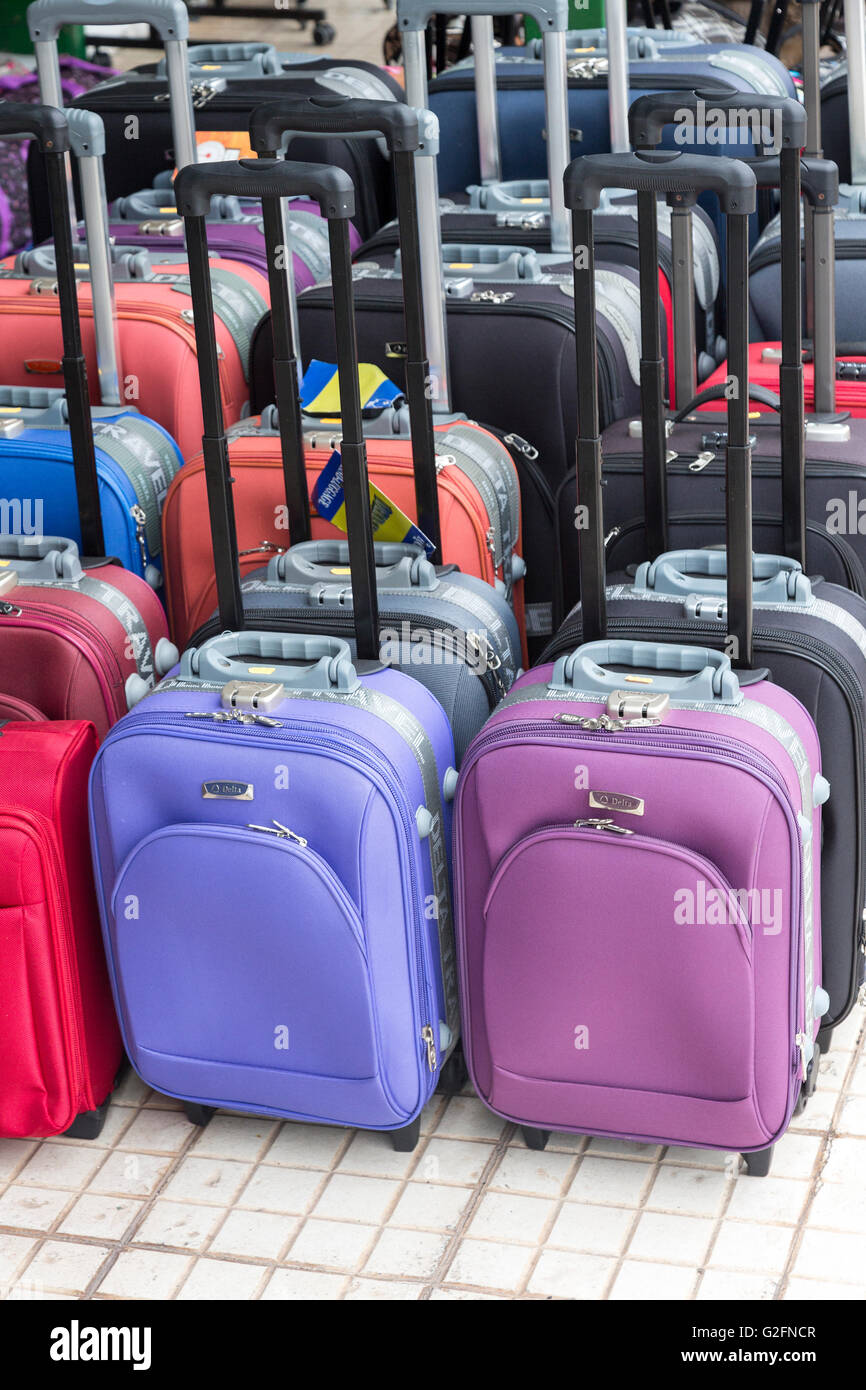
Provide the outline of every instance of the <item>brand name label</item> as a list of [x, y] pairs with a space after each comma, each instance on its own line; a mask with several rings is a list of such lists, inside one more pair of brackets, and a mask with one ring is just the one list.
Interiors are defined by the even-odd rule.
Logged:
[[615, 811], [642, 816], [644, 812], [644, 799], [620, 793], [590, 791], [589, 796], [590, 807]]
[[253, 784], [222, 780], [205, 781], [202, 786], [202, 795], [204, 799], [227, 799], [251, 801], [254, 796], [254, 789]]

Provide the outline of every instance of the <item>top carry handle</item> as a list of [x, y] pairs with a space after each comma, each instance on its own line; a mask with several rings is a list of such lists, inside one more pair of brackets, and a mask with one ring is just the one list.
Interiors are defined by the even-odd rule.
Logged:
[[55, 252], [57, 289], [63, 348], [63, 370], [83, 553], [102, 557], [105, 552], [85, 358], [82, 345], [66, 174], [66, 155], [69, 149], [69, 127], [62, 111], [50, 106], [37, 106], [24, 103], [0, 103], [0, 137], [27, 136], [36, 140], [45, 164]]
[[396, 188], [407, 346], [406, 378], [418, 526], [434, 544], [433, 564], [441, 563], [441, 529], [439, 513], [435, 441], [424, 317], [423, 272], [420, 241], [414, 153], [421, 146], [424, 115], [403, 104], [353, 98], [306, 96], [265, 103], [251, 114], [250, 129], [252, 148], [262, 157], [276, 157], [286, 132], [325, 137], [331, 135], [384, 135], [391, 155]]
[[185, 221], [204, 420], [203, 448], [216, 568], [220, 621], [235, 632], [244, 627], [228, 449], [219, 390], [219, 369], [208, 258], [206, 219], [213, 193], [262, 199], [274, 328], [275, 382], [285, 469], [287, 459], [295, 463], [285, 481], [296, 510], [305, 507], [308, 518], [298, 382], [286, 288], [286, 255], [277, 256], [282, 230], [280, 199], [305, 195], [317, 201], [328, 223], [341, 401], [343, 478], [358, 659], [379, 660], [379, 641], [376, 575], [358, 367], [348, 223], [355, 211], [354, 186], [345, 171], [322, 165], [260, 159], [185, 167], [177, 176], [175, 188], [178, 209]]
[[[567, 217], [561, 195], [561, 178], [570, 154], [566, 60], [566, 35], [568, 20], [568, 0], [537, 0], [522, 7], [537, 23], [542, 34], [550, 209], [551, 250], [562, 251], [568, 248]], [[471, 18], [481, 183], [497, 183], [503, 180], [497, 106], [493, 16], [514, 14], [513, 7], [500, 0], [470, 0], [460, 12]], [[428, 104], [425, 33], [428, 21], [438, 10], [426, 0], [397, 0], [397, 23], [402, 36], [408, 105], [425, 108]]]
[[192, 104], [187, 43], [189, 31], [189, 15], [183, 0], [34, 0], [27, 8], [29, 35], [34, 44], [42, 101], [59, 106], [63, 105], [57, 43], [58, 31], [65, 24], [124, 23], [148, 23], [163, 39], [170, 100], [175, 159], [178, 168], [196, 162], [195, 125]]
[[[727, 265], [730, 369], [734, 382], [746, 384], [748, 376], [748, 219], [755, 208], [757, 179], [747, 164], [727, 158], [676, 154], [643, 153], [584, 156], [573, 161], [565, 175], [565, 202], [572, 212], [575, 323], [587, 326], [587, 341], [575, 333], [578, 388], [577, 488], [579, 504], [587, 509], [586, 524], [580, 528], [580, 574], [584, 640], [595, 641], [606, 635], [601, 439], [599, 428], [593, 225], [593, 213], [605, 188], [628, 188], [638, 193], [642, 333], [653, 335], [642, 342], [642, 402], [650, 405], [650, 419], [644, 418], [644, 487], [647, 524], [653, 523], [654, 550], [666, 541], [666, 448], [664, 418], [658, 402], [662, 368], [659, 331], [656, 198], [663, 193], [672, 207], [693, 205], [702, 191], [716, 192], [727, 219]], [[752, 662], [751, 458], [746, 390], [742, 389], [729, 399], [726, 474], [729, 626], [736, 640], [735, 664], [748, 669]]]

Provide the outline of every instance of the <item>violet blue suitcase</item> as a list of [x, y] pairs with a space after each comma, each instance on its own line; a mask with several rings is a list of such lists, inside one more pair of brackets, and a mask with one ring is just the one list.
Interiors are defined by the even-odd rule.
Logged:
[[[606, 640], [601, 473], [594, 336], [577, 339], [580, 429], [578, 447], [584, 645], [522, 677], [469, 750], [459, 780], [455, 811], [455, 904], [466, 1054], [472, 1078], [485, 1104], [522, 1125], [530, 1147], [541, 1148], [552, 1129], [743, 1152], [749, 1172], [763, 1174], [801, 1096], [826, 998], [822, 989], [819, 900], [821, 809], [812, 785], [821, 768], [815, 725], [800, 703], [753, 666], [747, 400], [728, 401], [728, 651], [651, 641]], [[612, 155], [576, 159], [565, 176], [575, 250], [575, 305], [581, 323], [594, 324], [592, 214], [602, 186], [638, 188], [643, 226], [654, 228], [657, 193], [691, 199], [706, 186], [716, 189], [728, 215], [729, 283], [741, 286], [732, 300], [732, 370], [744, 371], [747, 300], [747, 221], [755, 199], [755, 174], [738, 162], [687, 155]], [[660, 395], [659, 323], [650, 293], [643, 366], [645, 400]]]
[[[204, 1123], [213, 1106], [283, 1117], [393, 1131], [395, 1147], [410, 1150], [418, 1139], [419, 1117], [459, 1033], [449, 883], [453, 742], [445, 712], [424, 685], [380, 662], [375, 570], [355, 342], [347, 220], [353, 215], [353, 185], [342, 169], [259, 159], [241, 162], [250, 195], [264, 196], [272, 233], [279, 238], [279, 196], [315, 195], [329, 219], [343, 409], [343, 450], [357, 658], [335, 637], [245, 632], [227, 451], [221, 415], [209, 288], [205, 218], [212, 194], [225, 191], [226, 170], [217, 165], [188, 167], [177, 176], [178, 205], [185, 216], [199, 342], [209, 502], [223, 634], [184, 655], [181, 666], [100, 749], [91, 784], [91, 829], [106, 948], [124, 1040], [134, 1066], [149, 1084], [184, 1101], [189, 1117]], [[130, 797], [131, 786], [147, 787], [147, 795]]]

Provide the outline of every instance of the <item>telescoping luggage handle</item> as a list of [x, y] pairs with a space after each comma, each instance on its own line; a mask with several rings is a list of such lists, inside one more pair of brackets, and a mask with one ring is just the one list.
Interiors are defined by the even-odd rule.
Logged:
[[184, 0], [33, 0], [27, 10], [29, 34], [34, 46], [42, 100], [58, 106], [63, 105], [57, 43], [58, 31], [65, 24], [124, 23], [148, 23], [163, 40], [169, 91], [175, 160], [178, 168], [196, 162], [195, 126], [192, 103], [187, 45], [190, 18]]
[[391, 155], [396, 189], [407, 347], [405, 368], [418, 526], [434, 544], [433, 563], [441, 563], [441, 538], [429, 360], [426, 343], [422, 256], [419, 227], [415, 156], [423, 141], [422, 126], [428, 115], [400, 103], [327, 96], [302, 96], [264, 103], [253, 111], [250, 122], [251, 145], [262, 157], [276, 157], [287, 133], [324, 137], [336, 135], [384, 135]]
[[55, 246], [56, 275], [63, 349], [63, 370], [83, 553], [101, 557], [105, 550], [103, 534], [85, 358], [83, 351], [77, 296], [66, 172], [66, 156], [70, 148], [68, 124], [62, 111], [51, 106], [0, 102], [0, 138], [26, 136], [35, 140], [45, 162], [50, 212]]
[[339, 380], [341, 384], [342, 466], [358, 659], [378, 660], [379, 644], [376, 576], [358, 370], [349, 225], [355, 210], [354, 185], [344, 170], [322, 165], [262, 159], [190, 166], [180, 171], [175, 182], [176, 203], [185, 223], [204, 422], [203, 449], [216, 572], [220, 620], [225, 628], [240, 630], [244, 624], [229, 457], [219, 386], [219, 369], [208, 258], [206, 219], [213, 193], [262, 199], [274, 333], [274, 372], [292, 542], [309, 535], [309, 505], [306, 490], [297, 370], [286, 289], [287, 251], [281, 244], [280, 199], [305, 195], [318, 202], [328, 224]]
[[82, 108], [70, 108], [66, 112], [69, 128], [71, 150], [78, 165], [94, 320], [94, 330], [100, 398], [104, 405], [122, 405], [122, 368], [119, 327], [116, 314], [112, 252], [107, 213], [103, 165], [105, 150], [104, 122], [98, 114]]
[[[690, 91], [650, 94], [635, 101], [629, 112], [630, 134], [636, 146], [652, 148], [660, 142], [665, 126], [690, 120], [693, 131], [721, 118], [738, 131], [756, 115], [772, 120], [774, 128], [763, 143], [778, 148], [778, 158], [761, 159], [754, 168], [758, 186], [780, 186], [782, 234], [782, 358], [780, 366], [781, 442], [783, 488], [783, 526], [785, 554], [805, 564], [805, 457], [802, 344], [802, 299], [800, 265], [800, 151], [807, 137], [807, 116], [798, 101], [736, 92], [725, 94], [698, 89]], [[693, 272], [689, 264], [676, 287], [674, 314], [677, 324], [692, 316]], [[678, 375], [676, 395], [678, 411], [690, 411], [695, 392], [682, 393]], [[717, 387], [718, 398], [724, 399], [726, 386]]]
[[[755, 173], [740, 160], [684, 154], [644, 153], [584, 156], [573, 161], [565, 175], [565, 200], [572, 213], [575, 323], [585, 327], [575, 335], [578, 394], [577, 488], [579, 508], [580, 576], [584, 639], [590, 642], [604, 637], [606, 628], [604, 545], [602, 506], [602, 456], [599, 423], [593, 232], [593, 213], [606, 187], [628, 188], [637, 191], [642, 334], [641, 381], [645, 512], [650, 555], [667, 550], [666, 447], [658, 292], [657, 197], [664, 194], [672, 207], [692, 205], [702, 191], [716, 192], [727, 219], [727, 254], [729, 369], [734, 385], [748, 381], [748, 218], [755, 208]], [[728, 398], [726, 517], [728, 557], [728, 627], [735, 640], [736, 665], [749, 668], [752, 660], [751, 467], [747, 392], [742, 388]]]
[[[541, 30], [544, 68], [545, 113], [550, 201], [551, 250], [562, 251], [568, 248], [567, 217], [561, 196], [561, 178], [570, 154], [566, 60], [567, 0], [536, 0], [522, 9], [535, 20]], [[502, 182], [502, 169], [497, 106], [493, 16], [514, 14], [507, 0], [469, 0], [460, 12], [470, 17], [475, 67], [476, 111], [481, 179], [483, 184]], [[427, 24], [438, 8], [427, 0], [397, 0], [397, 21], [402, 37], [407, 99], [412, 107], [428, 106], [425, 34]]]

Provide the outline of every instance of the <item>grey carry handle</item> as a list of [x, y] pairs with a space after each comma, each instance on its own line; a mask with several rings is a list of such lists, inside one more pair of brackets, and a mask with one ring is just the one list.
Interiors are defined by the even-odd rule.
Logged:
[[[170, 189], [148, 188], [118, 198], [113, 205], [112, 216], [118, 220], [130, 222], [146, 219], [179, 219], [179, 214]], [[241, 223], [247, 215], [237, 197], [223, 197], [212, 198], [209, 221]]]
[[[359, 682], [348, 643], [336, 637], [246, 631], [224, 633], [207, 641], [202, 647], [189, 649], [182, 655], [179, 678], [224, 684], [232, 680], [244, 681], [267, 679], [294, 690], [332, 690], [346, 692], [356, 689]], [[250, 664], [267, 668], [250, 671]]]
[[57, 106], [63, 105], [57, 39], [60, 28], [68, 24], [84, 25], [98, 23], [148, 23], [163, 39], [170, 100], [175, 160], [178, 168], [196, 162], [196, 145], [187, 48], [189, 17], [184, 0], [34, 0], [27, 10], [29, 34], [34, 46], [42, 100]]
[[56, 407], [58, 403], [65, 402], [65, 393], [62, 388], [0, 386], [0, 409], [11, 410], [45, 410]]
[[744, 162], [730, 158], [665, 152], [640, 152], [587, 155], [574, 160], [566, 171], [565, 182], [566, 205], [573, 211], [590, 211], [598, 208], [602, 192], [609, 188], [623, 188], [665, 196], [672, 207], [693, 205], [701, 192], [715, 192], [725, 215], [749, 215], [755, 211], [755, 175]]
[[736, 704], [743, 700], [738, 678], [726, 653], [711, 649], [685, 645], [611, 640], [588, 643], [556, 661], [549, 685], [549, 690], [566, 689], [604, 698], [623, 687], [623, 673], [609, 670], [609, 666], [623, 666], [635, 670], [692, 674], [683, 679], [661, 675], [643, 682], [633, 693], [648, 696], [667, 694], [672, 704], [716, 702]]
[[637, 99], [631, 106], [628, 113], [629, 131], [632, 143], [638, 148], [653, 148], [659, 144], [665, 127], [690, 116], [699, 127], [705, 124], [708, 112], [730, 113], [739, 128], [739, 119], [744, 109], [772, 115], [781, 122], [781, 132], [773, 132], [773, 138], [763, 142], [777, 153], [783, 148], [801, 149], [806, 144], [807, 120], [803, 106], [795, 99], [751, 93], [747, 97], [741, 92], [720, 93], [712, 88], [696, 88], [689, 91], [648, 94]]
[[[694, 595], [704, 595], [722, 599], [726, 597], [727, 555], [725, 549], [701, 549], [668, 552], [638, 566], [634, 581], [635, 590], [685, 598]], [[807, 603], [811, 598], [811, 585], [799, 562], [789, 557], [755, 553], [752, 558], [753, 598], [755, 603]]]
[[16, 536], [4, 534], [0, 539], [0, 558], [14, 561], [20, 583], [53, 581], [60, 580], [78, 582], [84, 577], [77, 544], [70, 539], [53, 536]]
[[[523, 7], [536, 21], [542, 33], [548, 173], [551, 200], [550, 217], [551, 248], [556, 252], [568, 250], [568, 224], [560, 193], [562, 175], [570, 156], [565, 38], [568, 15], [568, 0], [548, 0]], [[471, 18], [479, 157], [482, 183], [502, 181], [502, 168], [497, 107], [493, 15], [514, 13], [507, 4], [473, 0], [462, 12]], [[426, 26], [436, 6], [414, 0], [397, 0], [397, 23], [402, 35], [408, 105], [428, 107], [425, 36]]]
[[[268, 567], [268, 582], [302, 586], [324, 586], [324, 590], [332, 588], [341, 594], [350, 588], [348, 540], [333, 539], [300, 543], [271, 558]], [[438, 583], [435, 569], [421, 546], [394, 542], [375, 542], [374, 546], [377, 586], [385, 589], [412, 592], [435, 589]]]
[[[443, 269], [446, 276], [471, 276], [473, 280], [491, 279], [499, 283], [528, 283], [540, 281], [544, 273], [537, 254], [532, 248], [512, 245], [499, 246], [472, 243], [468, 244], [445, 244], [442, 249]], [[395, 271], [400, 272], [400, 259], [395, 261]]]
[[[193, 44], [188, 46], [188, 57], [191, 72], [219, 69], [231, 69], [225, 74], [235, 80], [242, 77], [279, 76], [283, 71], [282, 61], [273, 44], [258, 41], [236, 42], [226, 42], [210, 44]], [[164, 58], [159, 61], [156, 70], [156, 75], [163, 78], [167, 75], [166, 62]]]

